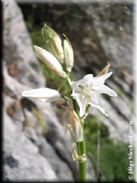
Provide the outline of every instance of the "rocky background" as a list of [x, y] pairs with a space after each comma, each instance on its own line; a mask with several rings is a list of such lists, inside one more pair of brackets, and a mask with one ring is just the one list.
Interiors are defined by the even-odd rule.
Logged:
[[[71, 42], [75, 53], [75, 62], [73, 70], [73, 76], [75, 80], [81, 79], [85, 74], [92, 73], [95, 75], [110, 61], [113, 76], [105, 83], [117, 92], [118, 98], [103, 97], [107, 113], [109, 114], [109, 118], [105, 117], [97, 110], [91, 108], [90, 113], [90, 117], [95, 121], [102, 125], [100, 129], [105, 128], [105, 137], [116, 143], [128, 144], [129, 121], [134, 119], [134, 103], [133, 50], [133, 7], [131, 3], [125, 4], [104, 4], [100, 3], [78, 4], [46, 4], [42, 5], [38, 4], [18, 4], [13, 0], [3, 2], [3, 79], [4, 77], [3, 92], [4, 103], [3, 108], [3, 128], [4, 180], [15, 181], [28, 180], [43, 181], [50, 180], [55, 181], [59, 180], [72, 181], [77, 180], [78, 176], [78, 164], [72, 161], [71, 152], [71, 147], [72, 143], [69, 135], [65, 136], [65, 125], [68, 123], [67, 118], [67, 111], [58, 104], [41, 103], [36, 101], [23, 98], [21, 96], [22, 91], [47, 86], [56, 89], [57, 84], [60, 84], [60, 80], [55, 81], [55, 75], [47, 72], [40, 64], [33, 52], [33, 43], [44, 48], [44, 41], [41, 34], [41, 29], [45, 22], [47, 23], [60, 34], [65, 33]], [[89, 152], [88, 167], [88, 180], [96, 181], [96, 158]], [[105, 174], [105, 168], [101, 170], [102, 179], [109, 180], [119, 180], [112, 170], [110, 177]], [[86, 133], [90, 143], [94, 138], [89, 138], [91, 131], [94, 127], [87, 124]], [[126, 154], [125, 146], [120, 145]], [[118, 154], [119, 158], [123, 153], [123, 150]], [[45, 74], [48, 77], [46, 82]], [[67, 92], [64, 88], [63, 93]], [[109, 161], [105, 163], [111, 164]]]

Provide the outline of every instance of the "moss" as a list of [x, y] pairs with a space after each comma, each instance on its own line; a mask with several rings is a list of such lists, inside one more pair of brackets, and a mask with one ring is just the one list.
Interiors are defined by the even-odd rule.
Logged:
[[7, 107], [7, 112], [13, 119], [15, 117], [17, 113], [21, 108], [20, 99], [19, 101], [18, 99], [14, 101], [14, 103]]
[[136, 100], [132, 99], [130, 101], [130, 107], [132, 114], [135, 114], [135, 101]]
[[120, 97], [126, 96], [125, 95], [125, 93], [120, 89], [116, 91], [117, 95]]
[[100, 160], [100, 166], [102, 167], [104, 174], [105, 174], [108, 181], [113, 181], [117, 182], [122, 181], [128, 181], [128, 171], [129, 161], [127, 157], [128, 151], [128, 144], [117, 141], [117, 143], [114, 143], [113, 140], [109, 140], [109, 144], [107, 141], [103, 141], [102, 139], [101, 144], [101, 148], [100, 155], [101, 153]]
[[59, 108], [59, 106], [56, 110], [57, 115], [60, 116], [62, 113], [62, 108]]
[[99, 128], [101, 133], [101, 138], [104, 138], [109, 136], [108, 128], [103, 124], [99, 123], [97, 123], [98, 120], [96, 116], [92, 116], [90, 115], [86, 118], [85, 123], [85, 128], [84, 133], [85, 131], [86, 140], [91, 141], [92, 141], [92, 143], [96, 144], [97, 142], [97, 132]]
[[41, 127], [42, 127], [42, 135], [46, 135], [45, 134], [47, 131], [47, 125], [45, 121], [45, 117], [44, 113], [40, 110], [36, 109], [38, 110], [34, 109], [33, 108], [32, 112], [35, 117], [36, 117], [39, 122]]
[[34, 121], [28, 118], [27, 117], [24, 121], [24, 129], [25, 129], [29, 127], [30, 127], [34, 128], [35, 126], [34, 122], [32, 122]]
[[8, 114], [12, 119], [15, 115], [15, 112], [12, 106], [8, 106], [10, 107], [6, 107], [8, 108], [6, 110]]
[[11, 23], [12, 19], [12, 16], [10, 14], [5, 20], [6, 23]]
[[[100, 167], [103, 173], [100, 177], [102, 182], [103, 181], [104, 176], [107, 181], [113, 181], [117, 182], [124, 181], [128, 181], [128, 171], [129, 161], [127, 155], [129, 153], [128, 144], [116, 140], [110, 139], [109, 138], [108, 128], [103, 124], [99, 123], [98, 124], [98, 120], [96, 116], [92, 117], [93, 116], [89, 116], [85, 122], [85, 134], [86, 142], [87, 154], [90, 160], [92, 161], [95, 172], [97, 172], [97, 146], [97, 139], [98, 137], [97, 132], [99, 128], [100, 130]], [[92, 158], [88, 155], [92, 153]]]
[[45, 46], [44, 38], [43, 38], [42, 34], [41, 29], [36, 27], [30, 34], [31, 36], [33, 45], [37, 45], [44, 48]]
[[111, 100], [111, 96], [110, 96], [106, 94], [104, 94], [103, 97], [109, 101]]

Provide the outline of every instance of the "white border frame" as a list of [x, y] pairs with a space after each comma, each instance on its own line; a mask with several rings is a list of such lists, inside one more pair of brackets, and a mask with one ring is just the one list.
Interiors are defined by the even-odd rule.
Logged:
[[[134, 97], [135, 95], [135, 116], [137, 116], [137, 85], [136, 81], [137, 83], [137, 0], [14, 0], [18, 3], [63, 3], [61, 4], [70, 3], [93, 3], [91, 2], [102, 3], [133, 3], [134, 7], [135, 7], [134, 23], [134, 41], [133, 45], [134, 49], [133, 58], [133, 73], [135, 80]], [[135, 142], [134, 140], [135, 146], [135, 163], [135, 169], [134, 167], [135, 175], [135, 180], [137, 183], [137, 121], [136, 121], [132, 123], [134, 123], [135, 135]]]

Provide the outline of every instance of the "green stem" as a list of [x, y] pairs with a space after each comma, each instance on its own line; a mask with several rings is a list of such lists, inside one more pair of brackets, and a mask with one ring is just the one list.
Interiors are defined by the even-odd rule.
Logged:
[[[81, 163], [79, 161], [79, 181], [81, 182], [85, 182], [86, 180], [86, 161], [85, 161]], [[86, 149], [84, 135], [83, 133], [83, 141], [78, 143], [77, 144], [78, 152], [79, 156], [84, 155], [82, 154], [86, 154]], [[82, 126], [84, 132], [84, 123], [82, 123]]]

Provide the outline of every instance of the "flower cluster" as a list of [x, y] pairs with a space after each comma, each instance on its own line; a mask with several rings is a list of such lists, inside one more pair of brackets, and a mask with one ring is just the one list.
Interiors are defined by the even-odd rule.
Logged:
[[[95, 78], [92, 73], [85, 76], [80, 80], [75, 82], [70, 79], [69, 75], [72, 69], [74, 61], [74, 55], [72, 47], [70, 42], [64, 34], [64, 39], [63, 44], [58, 34], [46, 24], [42, 29], [42, 33], [44, 37], [45, 41], [45, 45], [46, 49], [44, 49], [38, 46], [34, 46], [35, 54], [39, 59], [46, 67], [46, 68], [60, 76], [64, 78], [69, 84], [71, 90], [71, 94], [70, 98], [63, 96], [56, 90], [48, 88], [41, 88], [28, 91], [23, 91], [22, 94], [23, 97], [27, 97], [38, 100], [42, 102], [51, 102], [59, 100], [61, 98], [66, 99], [70, 116], [70, 124], [68, 124], [66, 128], [66, 132], [69, 130], [73, 142], [72, 151], [72, 156], [74, 161], [78, 161], [82, 162], [86, 160], [86, 156], [87, 155], [83, 154], [79, 156], [74, 149], [75, 143], [83, 142], [83, 132], [82, 125], [81, 121], [86, 114], [87, 109], [89, 106], [94, 107], [100, 110], [104, 115], [108, 116], [105, 111], [104, 107], [103, 102], [100, 97], [101, 93], [107, 94], [111, 96], [117, 96], [116, 92], [111, 89], [104, 84], [106, 79], [112, 75], [112, 72], [108, 72], [110, 65], [109, 63]], [[79, 113], [74, 110], [74, 104], [76, 101], [79, 107]]]
[[64, 35], [64, 39], [63, 44], [62, 46], [62, 42], [58, 34], [46, 24], [45, 24], [43, 28], [42, 29], [42, 33], [44, 37], [46, 50], [43, 49], [37, 46], [34, 46], [35, 51], [36, 55], [48, 69], [57, 74], [60, 76], [65, 77], [67, 76], [63, 69], [64, 63], [65, 65], [65, 70], [66, 72], [70, 72], [73, 66], [74, 58], [74, 56], [72, 46], [68, 38]]

